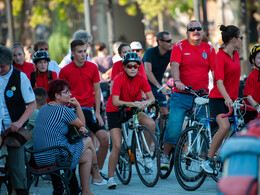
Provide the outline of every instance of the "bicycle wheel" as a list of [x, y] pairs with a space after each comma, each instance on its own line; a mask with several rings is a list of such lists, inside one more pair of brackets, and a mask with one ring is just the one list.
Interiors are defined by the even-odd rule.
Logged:
[[116, 174], [118, 178], [121, 182], [122, 184], [126, 185], [130, 182], [132, 173], [132, 165], [131, 163], [129, 154], [126, 149], [127, 148], [125, 142], [123, 142], [122, 145], [118, 159], [118, 162], [116, 168]]
[[205, 160], [209, 149], [207, 138], [202, 131], [199, 135], [199, 130], [200, 126], [191, 126], [183, 131], [176, 146], [174, 159], [175, 159], [174, 167], [175, 173], [177, 180], [182, 187], [186, 190], [191, 191], [195, 190], [201, 186], [206, 178], [207, 175], [205, 174], [200, 166], [201, 162]]
[[[173, 168], [174, 162], [174, 149], [173, 147], [169, 154], [170, 164], [170, 165], [168, 170], [164, 170], [160, 169], [160, 178], [164, 179], [168, 178], [168, 177], [170, 174]], [[160, 159], [162, 157], [163, 153], [163, 147], [164, 143], [163, 140], [164, 134], [166, 127], [166, 125], [164, 125], [164, 129], [163, 129], [161, 134], [159, 138], [158, 137], [159, 143], [160, 155]]]
[[138, 129], [133, 136], [134, 136], [133, 143], [133, 150], [135, 161], [135, 166], [139, 177], [144, 184], [145, 185], [149, 187], [153, 187], [157, 182], [159, 178], [160, 157], [159, 154], [158, 143], [153, 133], [147, 127], [143, 126], [139, 126]]

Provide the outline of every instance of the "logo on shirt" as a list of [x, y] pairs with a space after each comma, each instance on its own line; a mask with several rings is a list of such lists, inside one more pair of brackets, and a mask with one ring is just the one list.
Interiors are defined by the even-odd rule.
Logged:
[[205, 59], [207, 59], [207, 53], [206, 52], [202, 52], [202, 57]]
[[191, 55], [191, 53], [184, 53], [184, 55]]
[[33, 93], [33, 90], [31, 86], [29, 88], [29, 92], [32, 93]]
[[14, 94], [12, 90], [8, 90], [6, 93], [6, 96], [10, 98], [13, 97]]

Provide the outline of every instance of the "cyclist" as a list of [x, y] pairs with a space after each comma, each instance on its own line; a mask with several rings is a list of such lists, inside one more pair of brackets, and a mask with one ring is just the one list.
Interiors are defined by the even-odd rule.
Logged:
[[210, 112], [212, 116], [216, 118], [216, 121], [219, 126], [219, 130], [217, 132], [214, 136], [210, 147], [208, 155], [208, 159], [201, 164], [201, 166], [206, 173], [213, 174], [217, 174], [217, 171], [214, 166], [214, 158], [215, 153], [221, 145], [223, 140], [229, 131], [230, 125], [228, 118], [221, 118], [221, 115], [228, 112], [228, 108], [232, 106], [233, 102], [238, 96], [239, 87], [240, 71], [239, 53], [236, 51], [240, 49], [243, 37], [242, 36], [239, 28], [235, 26], [231, 25], [225, 26], [221, 24], [220, 28], [224, 45], [220, 49], [216, 56], [214, 70], [214, 86], [210, 93], [209, 98], [210, 98], [209, 102]]
[[[112, 94], [109, 98], [107, 103], [106, 112], [107, 112], [108, 124], [112, 141], [112, 148], [109, 159], [108, 168], [108, 174], [109, 178], [108, 183], [108, 189], [115, 189], [117, 185], [114, 179], [114, 173], [117, 165], [118, 157], [122, 144], [121, 123], [124, 122], [119, 120], [120, 116], [120, 113], [117, 107], [125, 105], [136, 107], [142, 109], [152, 103], [155, 99], [151, 91], [151, 89], [145, 77], [138, 72], [141, 62], [140, 57], [135, 52], [129, 52], [124, 55], [122, 62], [124, 66], [124, 71], [116, 76], [114, 80], [114, 86], [113, 84]], [[155, 128], [155, 124], [153, 120], [143, 112], [139, 112], [139, 123], [148, 127], [154, 132]], [[134, 102], [141, 100], [139, 95], [142, 91], [146, 94], [147, 100], [140, 102]], [[132, 115], [130, 109], [127, 114], [129, 120]]]
[[[120, 60], [113, 64], [112, 71], [111, 80], [110, 91], [112, 90], [113, 82], [114, 79], [119, 73], [124, 71], [124, 67], [122, 63], [122, 60]], [[123, 58], [124, 55], [129, 52], [132, 52], [130, 45], [126, 43], [122, 43], [122, 45], [121, 43], [118, 49], [118, 52], [121, 58]], [[138, 70], [139, 72], [140, 73], [146, 77], [145, 70], [143, 65], [142, 62]]]
[[[169, 120], [166, 129], [164, 137], [164, 149], [163, 153], [164, 155], [161, 160], [161, 169], [168, 170], [170, 161], [169, 160], [169, 155], [171, 151], [174, 147], [178, 140], [181, 133], [185, 115], [185, 112], [191, 108], [193, 103], [193, 97], [194, 96], [181, 91], [185, 89], [185, 86], [191, 86], [195, 90], [204, 89], [208, 89], [209, 78], [208, 75], [209, 70], [213, 70], [213, 68], [215, 57], [215, 52], [214, 48], [210, 45], [206, 43], [202, 42], [203, 32], [201, 24], [197, 20], [192, 20], [187, 26], [187, 39], [179, 42], [174, 45], [172, 50], [171, 57], [171, 70], [174, 81], [176, 87], [171, 95], [170, 104], [170, 109]], [[195, 117], [205, 117], [205, 109], [201, 109], [201, 112]]]
[[50, 81], [57, 79], [57, 73], [53, 71], [49, 71], [48, 68], [49, 63], [50, 61], [50, 57], [47, 52], [43, 51], [38, 51], [34, 54], [33, 59], [33, 61], [36, 66], [36, 71], [34, 71], [27, 75], [30, 81], [33, 88], [34, 89], [38, 87], [42, 87], [47, 91], [48, 89], [48, 85]]
[[[249, 62], [255, 66], [254, 70], [250, 73], [246, 81], [246, 83], [243, 95], [244, 96], [248, 98], [246, 100], [247, 104], [257, 107], [255, 108], [259, 108], [260, 98], [260, 69], [259, 71], [260, 65], [260, 44], [256, 44], [256, 45], [252, 47], [249, 53]], [[255, 119], [257, 116], [257, 112], [250, 109], [246, 112], [246, 113], [244, 117], [245, 123], [246, 124], [251, 120]]]

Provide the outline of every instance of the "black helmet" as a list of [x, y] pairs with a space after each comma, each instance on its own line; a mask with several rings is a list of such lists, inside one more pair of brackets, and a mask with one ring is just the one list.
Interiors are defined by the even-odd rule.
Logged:
[[50, 61], [50, 57], [48, 53], [44, 51], [38, 51], [34, 54], [33, 59], [33, 63], [35, 64], [39, 61], [43, 59], [45, 59], [49, 62]]
[[249, 60], [251, 64], [253, 64], [252, 59], [256, 57], [257, 53], [260, 52], [260, 44], [257, 44], [255, 45], [250, 49], [249, 54]]
[[139, 55], [137, 53], [133, 52], [129, 52], [127, 53], [123, 56], [123, 60], [122, 61], [123, 65], [127, 65], [128, 63], [134, 61], [132, 62], [136, 62], [139, 66], [141, 64], [141, 60]]

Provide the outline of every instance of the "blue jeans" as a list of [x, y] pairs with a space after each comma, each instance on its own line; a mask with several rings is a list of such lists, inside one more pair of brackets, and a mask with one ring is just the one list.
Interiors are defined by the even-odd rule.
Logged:
[[[167, 125], [164, 136], [164, 142], [172, 144], [177, 144], [179, 138], [181, 133], [186, 111], [190, 109], [193, 105], [193, 101], [194, 97], [193, 95], [182, 93], [176, 92], [171, 94], [170, 105], [170, 110], [169, 117]], [[206, 117], [206, 111], [204, 105], [196, 115], [196, 119], [199, 120]]]

